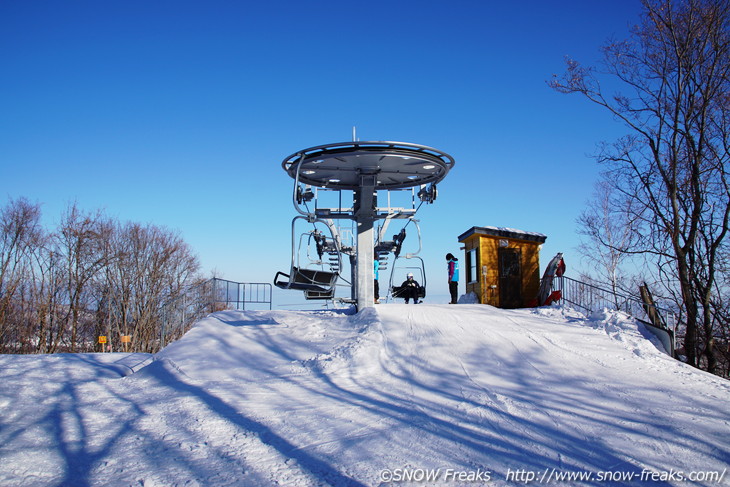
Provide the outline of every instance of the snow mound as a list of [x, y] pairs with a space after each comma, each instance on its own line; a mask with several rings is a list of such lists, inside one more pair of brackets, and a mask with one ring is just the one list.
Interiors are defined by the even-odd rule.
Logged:
[[459, 304], [477, 304], [480, 302], [478, 297], [475, 292], [470, 292], [468, 293], [463, 295], [458, 298], [457, 303]]
[[645, 355], [650, 356], [655, 355], [656, 351], [664, 352], [663, 345], [654, 335], [647, 331], [645, 326], [634, 318], [620, 311], [605, 309], [592, 313], [589, 317], [589, 325], [597, 329], [602, 330], [612, 339], [622, 343], [635, 354], [639, 356]]
[[[528, 310], [502, 310], [483, 305], [384, 304], [357, 314], [338, 311], [224, 311], [201, 320], [182, 339], [155, 355], [105, 354], [53, 356], [0, 356], [0, 402], [5, 412], [0, 418], [0, 486], [100, 485], [121, 486], [377, 486], [430, 476], [418, 485], [514, 485], [549, 474], [558, 485], [595, 485], [611, 473], [624, 479], [607, 485], [642, 485], [642, 474], [666, 475], [657, 485], [688, 485], [675, 473], [705, 472], [692, 485], [719, 485], [716, 478], [730, 463], [728, 382], [672, 360], [647, 339], [641, 324], [621, 314], [606, 311], [586, 317], [567, 307], [554, 306]], [[584, 475], [584, 481], [565, 480], [565, 475]]]

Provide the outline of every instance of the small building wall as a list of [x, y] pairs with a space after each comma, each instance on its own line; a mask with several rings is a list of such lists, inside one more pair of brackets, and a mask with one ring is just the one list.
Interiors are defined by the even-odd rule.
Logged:
[[506, 308], [526, 307], [532, 305], [538, 294], [540, 281], [539, 266], [539, 251], [547, 236], [540, 234], [511, 229], [491, 227], [473, 227], [457, 238], [464, 245], [465, 257], [463, 262], [462, 271], [466, 284], [466, 293], [473, 292], [481, 303]]

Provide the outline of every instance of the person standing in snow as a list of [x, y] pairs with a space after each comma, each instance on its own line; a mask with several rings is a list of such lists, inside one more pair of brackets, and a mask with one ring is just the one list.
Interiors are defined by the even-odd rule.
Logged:
[[446, 256], [448, 272], [448, 277], [449, 291], [451, 296], [451, 300], [449, 304], [457, 304], [458, 294], [459, 268], [458, 264], [458, 260], [453, 254], [449, 253]]
[[379, 260], [375, 258], [374, 263], [374, 302], [375, 304], [379, 304]]
[[405, 303], [408, 304], [409, 303], [409, 299], [413, 299], [414, 304], [419, 304], [419, 294], [420, 284], [414, 280], [414, 275], [408, 272], [406, 281], [402, 282], [400, 297], [405, 298]]

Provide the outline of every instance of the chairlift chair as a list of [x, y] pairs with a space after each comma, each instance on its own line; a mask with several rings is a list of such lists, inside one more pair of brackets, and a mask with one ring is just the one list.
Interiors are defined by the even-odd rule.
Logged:
[[[393, 263], [389, 281], [389, 294], [394, 299], [403, 298], [404, 288], [401, 284], [405, 279], [408, 272], [412, 272], [416, 281], [420, 284], [418, 296], [422, 300], [426, 295], [426, 280], [425, 265], [422, 258], [410, 254], [405, 256], [396, 257]], [[398, 261], [403, 259], [410, 261], [415, 261], [405, 266], [398, 266]], [[400, 278], [394, 282], [394, 276], [397, 275], [403, 277], [402, 281]]]
[[[342, 265], [339, 244], [330, 222], [316, 218], [311, 223], [321, 223], [327, 227], [330, 233], [329, 237], [316, 229], [301, 234], [297, 246], [296, 239], [296, 221], [305, 217], [297, 216], [292, 220], [292, 255], [291, 268], [288, 274], [281, 271], [277, 272], [274, 279], [274, 285], [282, 289], [291, 289], [304, 291], [306, 299], [333, 299], [335, 286]], [[303, 245], [307, 248], [306, 256], [308, 262], [301, 262], [301, 253]], [[325, 255], [329, 257], [328, 261], [322, 260]], [[312, 248], [316, 254], [317, 258], [312, 255]]]

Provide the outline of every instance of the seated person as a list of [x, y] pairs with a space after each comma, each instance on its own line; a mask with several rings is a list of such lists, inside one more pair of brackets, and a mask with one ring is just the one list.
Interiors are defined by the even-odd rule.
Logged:
[[414, 280], [414, 277], [412, 273], [407, 273], [407, 280], [402, 283], [401, 288], [400, 297], [405, 298], [405, 303], [408, 304], [409, 303], [409, 299], [413, 299], [414, 304], [419, 304], [419, 290], [420, 286], [418, 282]]

